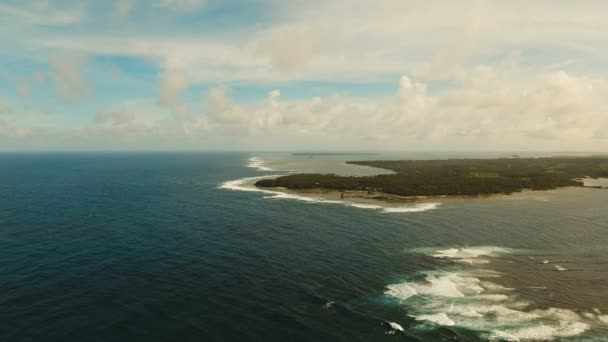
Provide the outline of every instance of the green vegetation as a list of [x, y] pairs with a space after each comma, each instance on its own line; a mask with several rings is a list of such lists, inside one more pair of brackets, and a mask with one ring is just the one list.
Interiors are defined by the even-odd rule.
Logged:
[[526, 189], [537, 190], [545, 190], [568, 186], [583, 186], [582, 177], [608, 177], [607, 158], [601, 157], [581, 157], [559, 158], [467, 159], [384, 161], [355, 161], [347, 163], [393, 170], [395, 174], [360, 177], [340, 176], [332, 174], [296, 174], [258, 181], [255, 186], [266, 187], [282, 187], [294, 190], [305, 189], [353, 190], [384, 193], [402, 196], [473, 196], [495, 194], [508, 194]]

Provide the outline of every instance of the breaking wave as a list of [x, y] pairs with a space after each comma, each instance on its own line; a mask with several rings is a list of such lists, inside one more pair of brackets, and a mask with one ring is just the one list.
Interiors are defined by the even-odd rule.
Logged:
[[256, 170], [261, 171], [276, 171], [275, 169], [265, 166], [265, 162], [261, 159], [258, 157], [252, 157], [248, 160], [247, 167], [258, 169]]
[[339, 204], [362, 209], [378, 210], [384, 213], [402, 213], [419, 212], [436, 209], [441, 203], [421, 203], [405, 206], [386, 206], [370, 204], [358, 203], [340, 200], [333, 200], [310, 196], [306, 196], [288, 192], [270, 190], [266, 189], [262, 189], [255, 186], [255, 182], [262, 179], [275, 178], [281, 175], [264, 175], [266, 176], [251, 177], [228, 181], [221, 184], [219, 188], [231, 190], [254, 192], [259, 192], [265, 194], [264, 198], [269, 199], [286, 199], [302, 201], [312, 203]]
[[[219, 188], [223, 189], [253, 192], [259, 192], [265, 194], [264, 198], [269, 199], [288, 199], [314, 203], [335, 204], [339, 204], [362, 209], [376, 210], [385, 213], [408, 213], [421, 212], [431, 210], [438, 208], [441, 203], [417, 203], [410, 205], [403, 205], [399, 206], [385, 205], [363, 203], [341, 200], [335, 200], [323, 198], [316, 196], [305, 196], [291, 192], [279, 191], [258, 188], [254, 184], [258, 181], [263, 179], [274, 178], [282, 176], [281, 174], [273, 174], [254, 177], [249, 177], [235, 180], [227, 181], [221, 184]], [[248, 160], [247, 167], [255, 168], [259, 171], [279, 171], [268, 167], [264, 166], [264, 161], [257, 157], [253, 157]]]
[[[535, 307], [533, 303], [523, 299], [517, 289], [502, 286], [496, 281], [504, 275], [492, 270], [473, 267], [459, 267], [455, 269], [423, 272], [408, 276], [405, 280], [387, 286], [384, 294], [406, 308], [409, 314], [416, 322], [414, 328], [439, 326], [460, 327], [478, 331], [484, 339], [500, 341], [550, 341], [576, 337], [594, 328], [604, 330], [608, 329], [608, 315], [604, 315], [599, 309], [578, 311], [554, 307]], [[489, 246], [481, 247], [436, 249], [429, 248], [413, 250], [414, 253], [424, 251], [429, 257], [440, 259], [448, 259], [462, 265], [481, 264], [491, 263], [492, 258], [519, 252], [511, 249]]]

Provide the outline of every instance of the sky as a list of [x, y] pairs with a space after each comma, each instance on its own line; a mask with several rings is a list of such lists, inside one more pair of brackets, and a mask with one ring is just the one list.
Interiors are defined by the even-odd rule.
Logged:
[[363, 0], [0, 0], [0, 150], [349, 150], [421, 151], [426, 150], [574, 151], [605, 152], [608, 147], [608, 28], [606, 1], [527, 1], [457, 0], [453, 1]]

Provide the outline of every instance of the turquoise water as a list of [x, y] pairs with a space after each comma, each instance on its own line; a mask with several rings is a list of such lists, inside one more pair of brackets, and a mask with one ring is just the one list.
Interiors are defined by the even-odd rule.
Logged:
[[[353, 341], [398, 340], [421, 341], [549, 340], [600, 341], [608, 337], [608, 189], [567, 189], [479, 199], [440, 199], [436, 205], [405, 211], [387, 211], [376, 208], [358, 208], [347, 204], [306, 200], [226, 186], [226, 182], [301, 169], [351, 173], [365, 172], [342, 165], [344, 160], [379, 158], [387, 156], [304, 156], [203, 153], [62, 153], [54, 154], [0, 154], [0, 340], [5, 341], [167, 341], [236, 340]], [[256, 167], [249, 167], [252, 157], [259, 158]]]

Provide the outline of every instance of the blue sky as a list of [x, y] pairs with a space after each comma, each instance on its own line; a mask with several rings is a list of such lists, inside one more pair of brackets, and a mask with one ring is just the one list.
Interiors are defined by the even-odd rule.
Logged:
[[608, 5], [601, 1], [509, 1], [478, 1], [327, 0], [311, 1], [232, 0], [119, 0], [97, 1], [75, 0], [0, 0], [0, 149], [96, 150], [101, 149], [248, 149], [271, 150], [300, 149], [397, 150], [432, 149], [561, 150], [603, 151], [607, 146], [606, 79], [608, 71], [603, 62], [608, 55], [608, 27], [602, 15]]

